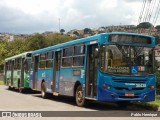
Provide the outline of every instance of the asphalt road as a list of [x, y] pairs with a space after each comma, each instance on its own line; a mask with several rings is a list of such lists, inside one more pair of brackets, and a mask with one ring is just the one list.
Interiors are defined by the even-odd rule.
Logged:
[[[90, 114], [94, 116], [100, 114], [104, 115], [104, 111], [105, 112], [105, 116], [114, 117], [116, 118], [114, 119], [120, 119], [120, 117], [130, 117], [133, 119], [131, 116], [131, 113], [138, 113], [145, 112], [154, 113], [154, 111], [149, 111], [144, 108], [138, 107], [140, 106], [131, 105], [126, 108], [119, 108], [116, 104], [112, 103], [101, 103], [89, 102], [89, 105], [86, 107], [77, 107], [74, 99], [73, 98], [61, 96], [57, 97], [49, 97], [49, 99], [42, 99], [40, 93], [36, 92], [26, 93], [24, 94], [20, 93], [19, 94], [17, 90], [8, 90], [8, 87], [6, 86], [0, 86], [0, 111], [78, 111], [82, 111], [82, 113]], [[98, 119], [96, 118], [102, 119], [102, 117], [95, 117], [92, 119]], [[69, 114], [73, 114], [71, 113], [65, 113], [68, 114], [69, 115], [67, 117], [71, 117], [72, 119], [72, 115], [70, 116]], [[59, 114], [57, 112], [57, 117], [61, 117]], [[7, 120], [5, 119], [0, 117], [0, 120]], [[65, 116], [62, 116], [62, 120], [63, 119], [65, 119]], [[18, 120], [21, 118], [13, 118]], [[84, 119], [84, 117], [83, 117], [80, 119]], [[76, 112], [73, 112], [74, 115]], [[141, 116], [140, 119], [142, 119]], [[153, 119], [158, 119], [156, 118], [155, 118]]]

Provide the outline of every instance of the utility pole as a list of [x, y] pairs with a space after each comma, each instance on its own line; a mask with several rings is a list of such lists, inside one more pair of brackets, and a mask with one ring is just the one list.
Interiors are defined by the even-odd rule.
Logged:
[[60, 31], [60, 18], [58, 19], [59, 23], [59, 33]]

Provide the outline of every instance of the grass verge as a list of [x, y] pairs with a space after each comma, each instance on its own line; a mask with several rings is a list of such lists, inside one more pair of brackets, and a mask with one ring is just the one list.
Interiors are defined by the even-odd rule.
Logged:
[[148, 110], [159, 111], [160, 111], [160, 96], [157, 95], [155, 101], [149, 102], [134, 102], [132, 103], [140, 106]]
[[0, 85], [4, 85], [4, 83], [1, 79], [0, 81]]

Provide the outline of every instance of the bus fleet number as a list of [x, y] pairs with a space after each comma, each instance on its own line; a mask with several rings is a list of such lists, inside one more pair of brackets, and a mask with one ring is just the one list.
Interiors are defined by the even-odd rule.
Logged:
[[136, 84], [136, 87], [146, 87], [146, 84]]

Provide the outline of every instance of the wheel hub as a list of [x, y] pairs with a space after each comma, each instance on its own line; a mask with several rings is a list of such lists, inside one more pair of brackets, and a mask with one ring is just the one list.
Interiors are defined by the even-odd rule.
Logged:
[[77, 98], [78, 102], [82, 102], [83, 98], [82, 97], [82, 91], [78, 91], [77, 96]]

